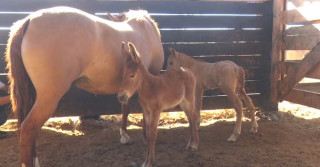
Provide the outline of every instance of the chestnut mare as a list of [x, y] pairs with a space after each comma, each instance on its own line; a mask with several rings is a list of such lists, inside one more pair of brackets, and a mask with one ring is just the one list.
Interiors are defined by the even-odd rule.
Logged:
[[151, 73], [158, 74], [162, 68], [164, 59], [162, 45], [159, 31], [157, 25], [150, 17], [147, 12], [141, 10], [128, 12], [128, 15], [134, 15], [122, 22], [115, 22], [103, 19], [74, 8], [64, 7], [53, 7], [55, 8], [44, 9], [33, 13], [22, 20], [17, 22], [12, 26], [7, 47], [6, 58], [10, 75], [11, 91], [11, 97], [13, 110], [17, 112], [18, 116], [20, 131], [20, 157], [21, 165], [25, 167], [38, 166], [38, 160], [36, 156], [35, 146], [35, 142], [40, 130], [43, 125], [54, 112], [60, 99], [69, 89], [73, 85], [96, 94], [114, 94], [118, 93], [122, 80], [122, 74], [126, 59], [122, 57], [120, 45], [124, 41], [129, 41], [135, 44], [142, 54], [141, 61]]
[[228, 141], [235, 142], [239, 137], [241, 132], [242, 116], [242, 111], [243, 105], [241, 101], [242, 99], [247, 107], [251, 113], [250, 113], [252, 125], [250, 131], [252, 133], [256, 133], [258, 128], [257, 122], [255, 118], [255, 112], [253, 104], [251, 98], [247, 95], [244, 87], [245, 85], [245, 74], [243, 69], [234, 63], [230, 61], [224, 61], [213, 63], [202, 62], [198, 61], [183, 53], [179, 52], [170, 47], [169, 49], [171, 53], [168, 58], [167, 69], [180, 67], [184, 67], [190, 69], [194, 73], [197, 81], [195, 100], [196, 98], [195, 107], [198, 114], [198, 126], [200, 123], [200, 112], [202, 103], [202, 99], [203, 91], [212, 89], [219, 88], [227, 95], [229, 100], [232, 104], [236, 112], [236, 122], [233, 133], [229, 138]]
[[128, 100], [136, 91], [138, 94], [140, 103], [143, 109], [143, 114], [145, 125], [144, 132], [148, 146], [146, 159], [142, 166], [145, 167], [151, 167], [154, 160], [154, 149], [157, 136], [157, 128], [160, 114], [163, 110], [171, 108], [179, 104], [188, 118], [191, 137], [187, 146], [187, 149], [197, 150], [199, 141], [196, 121], [198, 120], [197, 115], [194, 111], [195, 91], [196, 80], [192, 72], [184, 68], [174, 68], [163, 73], [158, 76], [150, 74], [146, 68], [142, 65], [140, 55], [132, 43], [129, 43], [129, 51], [126, 51], [124, 42], [122, 45], [122, 54], [128, 59], [124, 69], [122, 83], [122, 85], [118, 94], [119, 101], [126, 104]]

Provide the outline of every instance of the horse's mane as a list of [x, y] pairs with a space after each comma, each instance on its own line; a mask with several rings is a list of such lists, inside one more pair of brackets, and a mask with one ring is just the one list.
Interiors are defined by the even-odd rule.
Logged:
[[157, 32], [160, 38], [161, 36], [160, 31], [158, 27], [158, 23], [153, 20], [146, 10], [129, 10], [129, 11], [125, 13], [125, 15], [128, 21], [129, 20], [134, 19], [138, 21], [149, 21], [154, 28]]

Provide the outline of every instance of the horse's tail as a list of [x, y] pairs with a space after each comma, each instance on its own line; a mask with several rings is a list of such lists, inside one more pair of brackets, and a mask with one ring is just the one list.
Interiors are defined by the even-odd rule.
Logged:
[[17, 113], [19, 126], [20, 127], [25, 118], [30, 111], [34, 103], [36, 96], [35, 89], [26, 70], [22, 59], [21, 52], [21, 48], [22, 42], [24, 35], [27, 30], [29, 23], [29, 17], [24, 19], [16, 22], [11, 28], [10, 35], [7, 46], [6, 51], [6, 55], [7, 69], [9, 73], [8, 79], [9, 79], [12, 110]]

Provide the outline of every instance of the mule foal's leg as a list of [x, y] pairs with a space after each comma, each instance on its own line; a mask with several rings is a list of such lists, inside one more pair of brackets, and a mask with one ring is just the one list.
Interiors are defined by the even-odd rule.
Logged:
[[[59, 99], [57, 98], [55, 99], [48, 96], [44, 97], [39, 94], [38, 95], [36, 101], [30, 112], [23, 122], [21, 126], [20, 133], [20, 157], [22, 165], [22, 166], [27, 167], [34, 167], [32, 166], [38, 167], [39, 163], [37, 157], [32, 157], [33, 148], [32, 148], [35, 144], [36, 138], [41, 129], [43, 125], [49, 118], [55, 110], [57, 106]], [[35, 149], [34, 152], [35, 154]]]
[[250, 132], [253, 133], [257, 133], [258, 128], [258, 124], [256, 120], [254, 106], [251, 98], [247, 95], [245, 90], [243, 89], [245, 88], [241, 88], [239, 91], [239, 95], [242, 100], [244, 101], [245, 105], [246, 106], [247, 106], [250, 112], [251, 122], [251, 127]]
[[151, 114], [149, 111], [145, 112], [144, 111], [146, 126], [147, 144], [148, 142], [147, 150], [147, 154], [146, 159], [142, 166], [143, 167], [152, 167], [152, 165], [154, 161], [154, 154], [155, 142], [157, 137], [157, 133], [158, 129], [157, 130], [161, 110], [156, 110], [158, 111], [151, 111]]
[[233, 91], [231, 92], [226, 93], [230, 102], [231, 102], [236, 112], [236, 122], [233, 133], [232, 134], [228, 139], [229, 142], [235, 142], [239, 137], [241, 133], [242, 119], [242, 111], [243, 105], [241, 101], [237, 95]]
[[120, 130], [120, 135], [121, 137], [120, 142], [123, 144], [131, 144], [132, 142], [131, 138], [128, 136], [127, 131], [127, 124], [128, 116], [130, 112], [130, 99], [128, 104], [122, 104], [122, 122]]

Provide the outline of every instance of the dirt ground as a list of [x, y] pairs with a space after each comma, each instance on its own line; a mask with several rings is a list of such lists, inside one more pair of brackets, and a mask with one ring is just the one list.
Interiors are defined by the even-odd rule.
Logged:
[[[259, 125], [258, 134], [249, 134], [250, 124], [246, 118], [243, 124], [242, 133], [238, 141], [234, 143], [227, 142], [227, 139], [231, 134], [234, 124], [234, 114], [233, 110], [225, 110], [205, 112], [202, 113], [202, 125], [199, 130], [200, 143], [198, 152], [193, 153], [185, 150], [188, 138], [188, 131], [186, 121], [183, 113], [162, 114], [155, 152], [157, 167], [261, 167], [265, 166], [286, 167], [316, 167], [320, 166], [320, 111], [302, 106], [291, 104], [285, 102], [279, 105], [281, 111], [277, 115], [280, 120], [270, 120], [266, 118], [262, 118], [258, 121]], [[40, 134], [37, 144], [38, 155], [41, 167], [127, 167], [140, 165], [143, 163], [146, 153], [146, 146], [142, 139], [142, 131], [139, 126], [141, 123], [141, 115], [135, 114], [130, 116], [131, 124], [129, 134], [135, 142], [130, 145], [122, 145], [119, 141], [119, 124], [120, 116], [103, 116], [100, 121], [88, 120], [84, 122], [80, 122], [77, 117], [54, 119], [48, 121]], [[0, 166], [5, 167], [18, 166], [18, 135], [16, 129], [16, 120], [10, 120], [5, 125], [0, 127], [0, 130], [4, 130], [8, 131], [8, 137], [0, 140]]]

